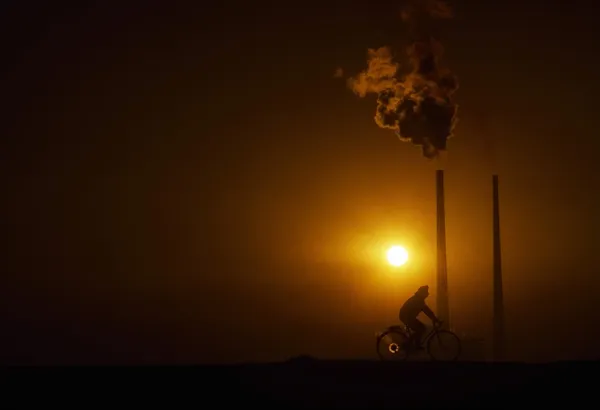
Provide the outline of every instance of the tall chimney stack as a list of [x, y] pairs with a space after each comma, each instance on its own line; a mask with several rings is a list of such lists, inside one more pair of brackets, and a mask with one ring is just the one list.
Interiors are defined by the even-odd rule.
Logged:
[[493, 175], [493, 355], [495, 361], [504, 360], [504, 347], [505, 342], [504, 335], [504, 315], [502, 277], [501, 254], [500, 231], [499, 198], [498, 179], [498, 175]]
[[438, 316], [445, 322], [446, 328], [450, 328], [449, 303], [448, 299], [447, 268], [446, 245], [445, 214], [444, 179], [444, 170], [436, 170], [436, 183], [437, 205], [437, 306]]

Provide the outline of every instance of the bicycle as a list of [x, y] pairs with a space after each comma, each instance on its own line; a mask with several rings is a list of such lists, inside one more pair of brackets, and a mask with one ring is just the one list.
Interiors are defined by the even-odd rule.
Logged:
[[[414, 332], [406, 325], [404, 326], [390, 326], [378, 335], [376, 339], [376, 346], [378, 354], [381, 360], [396, 360], [405, 361], [414, 351]], [[426, 345], [426, 350], [431, 359], [435, 361], [456, 361], [460, 355], [462, 348], [460, 339], [456, 334], [448, 330], [441, 329], [442, 322], [434, 325], [432, 329], [422, 340]], [[448, 354], [443, 359], [442, 356], [444, 352]]]

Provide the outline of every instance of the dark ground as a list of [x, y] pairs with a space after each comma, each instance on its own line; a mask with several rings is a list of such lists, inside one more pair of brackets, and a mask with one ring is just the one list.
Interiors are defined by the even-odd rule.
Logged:
[[21, 397], [21, 401], [42, 399], [46, 405], [54, 399], [73, 401], [83, 405], [92, 402], [173, 404], [177, 402], [196, 405], [206, 405], [210, 408], [245, 405], [276, 405], [280, 408], [315, 407], [405, 408], [426, 407], [462, 408], [466, 405], [482, 408], [513, 408], [524, 405], [572, 405], [592, 403], [595, 398], [594, 383], [597, 378], [600, 362], [561, 362], [545, 364], [492, 363], [438, 363], [428, 362], [390, 363], [362, 361], [323, 361], [307, 359], [298, 359], [284, 363], [219, 366], [100, 368], [93, 369], [75, 368], [6, 368], [2, 377], [3, 390]]

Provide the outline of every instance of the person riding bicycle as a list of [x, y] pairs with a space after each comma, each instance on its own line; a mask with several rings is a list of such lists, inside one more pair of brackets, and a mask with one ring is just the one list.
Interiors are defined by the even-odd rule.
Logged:
[[425, 300], [429, 295], [429, 286], [421, 286], [414, 295], [407, 300], [402, 306], [399, 313], [400, 320], [407, 326], [415, 332], [413, 338], [416, 350], [423, 350], [422, 342], [421, 341], [426, 329], [425, 325], [417, 318], [421, 312], [425, 313], [432, 321], [434, 325], [441, 323], [432, 310], [426, 305]]

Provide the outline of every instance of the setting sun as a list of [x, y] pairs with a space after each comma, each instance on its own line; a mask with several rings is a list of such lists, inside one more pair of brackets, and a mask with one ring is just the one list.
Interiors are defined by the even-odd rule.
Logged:
[[394, 266], [401, 266], [405, 264], [408, 260], [408, 253], [404, 247], [400, 246], [393, 246], [388, 250], [387, 254], [387, 258], [389, 263]]

